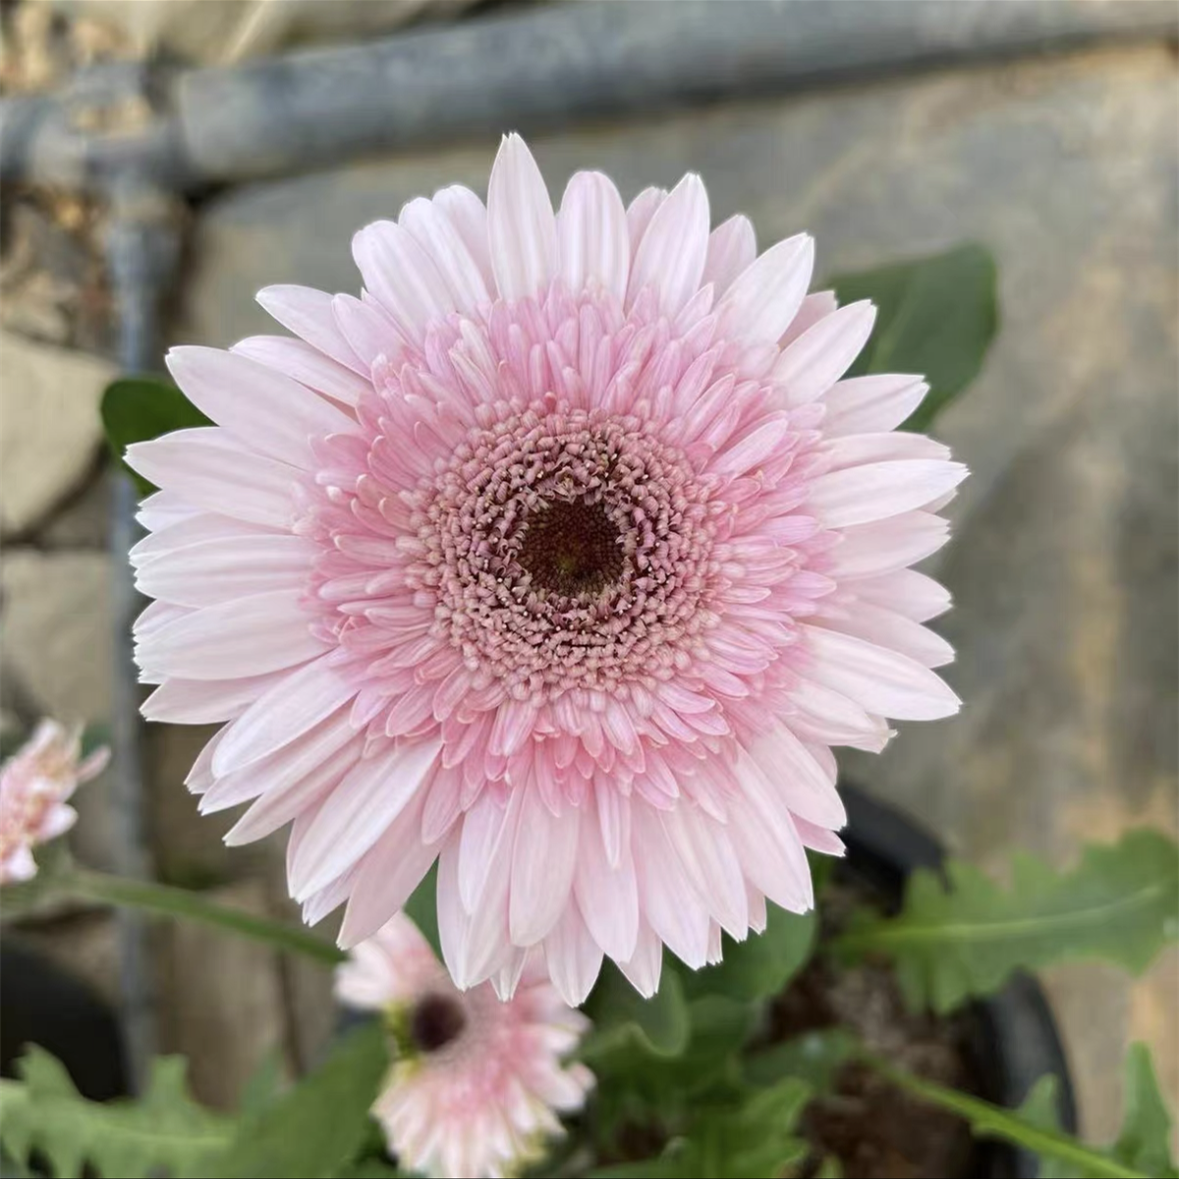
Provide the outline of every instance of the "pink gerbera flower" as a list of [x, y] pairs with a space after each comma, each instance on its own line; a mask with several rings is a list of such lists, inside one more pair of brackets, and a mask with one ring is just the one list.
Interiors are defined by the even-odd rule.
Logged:
[[62, 835], [74, 825], [78, 813], [67, 803], [77, 786], [95, 778], [107, 764], [110, 751], [101, 747], [80, 761], [81, 729], [69, 731], [53, 720], [45, 719], [39, 723], [30, 739], [0, 769], [0, 885], [23, 882], [35, 876], [37, 868], [32, 852], [33, 847]]
[[466, 188], [448, 188], [358, 232], [352, 247], [366, 286], [360, 299], [289, 286], [263, 290], [261, 303], [300, 338], [253, 337], [227, 351], [176, 348], [168, 363], [181, 388], [218, 424], [131, 447], [128, 461], [161, 488], [141, 516], [153, 534], [134, 550], [140, 588], [156, 598], [136, 626], [143, 679], [160, 684], [144, 711], [160, 721], [225, 722], [188, 779], [207, 812], [255, 799], [227, 839], [244, 844], [292, 822], [288, 882], [312, 921], [347, 900], [341, 943], [354, 944], [383, 926], [438, 859], [437, 907], [445, 959], [459, 987], [491, 978], [506, 996], [534, 947], [570, 1003], [583, 1000], [608, 954], [644, 994], [657, 988], [663, 943], [693, 968], [718, 955], [722, 928], [738, 939], [764, 926], [766, 898], [797, 912], [814, 901], [804, 848], [838, 854], [844, 820], [831, 745], [880, 750], [891, 734], [884, 718], [933, 719], [956, 711], [958, 699], [930, 669], [952, 659], [950, 647], [920, 624], [948, 606], [943, 589], [907, 567], [944, 543], [947, 525], [934, 513], [966, 473], [936, 441], [895, 431], [926, 392], [918, 376], [841, 377], [869, 336], [874, 308], [811, 294], [812, 240], [801, 234], [756, 255], [752, 225], [738, 215], [711, 231], [705, 186], [690, 174], [670, 193], [648, 188], [626, 210], [612, 182], [596, 172], [574, 175], [555, 214], [537, 166], [519, 136], [507, 137], [494, 164], [486, 207]]
[[590, 1024], [582, 1014], [566, 1005], [547, 979], [538, 954], [527, 963], [513, 999], [501, 1003], [488, 983], [460, 993], [420, 932], [406, 916], [399, 915], [352, 950], [350, 961], [337, 970], [336, 994], [343, 1002], [357, 1008], [382, 1012], [394, 1039], [395, 1062], [373, 1112], [385, 1130], [390, 1150], [413, 1172], [453, 1179], [480, 1179], [513, 1174], [540, 1157], [546, 1141], [564, 1132], [554, 1111], [570, 1113], [581, 1108], [594, 1079], [584, 1065], [565, 1062]]

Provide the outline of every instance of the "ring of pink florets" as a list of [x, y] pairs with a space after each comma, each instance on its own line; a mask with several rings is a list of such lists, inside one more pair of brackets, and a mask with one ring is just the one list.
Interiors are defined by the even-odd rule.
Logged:
[[[651, 423], [560, 406], [548, 413], [541, 403], [472, 434], [457, 450], [452, 464], [414, 497], [412, 522], [425, 553], [408, 570], [408, 585], [437, 593], [436, 619], [468, 666], [486, 671], [505, 684], [511, 696], [542, 701], [577, 687], [613, 691], [638, 678], [653, 674], [705, 625], [710, 613], [701, 608], [718, 573], [711, 558], [715, 512], [707, 482], [698, 478], [677, 449], [660, 444]], [[564, 578], [551, 566], [564, 558], [571, 567]], [[557, 555], [543, 565], [544, 555], [529, 550], [546, 547]], [[590, 566], [580, 576], [575, 564], [584, 558]]]
[[[472, 791], [506, 774], [511, 757], [533, 757], [519, 740], [526, 731], [563, 738], [559, 748], [536, 753], [589, 777], [595, 765], [625, 791], [632, 773], [673, 791], [664, 761], [690, 775], [695, 760], [786, 705], [789, 669], [775, 663], [778, 649], [795, 641], [793, 615], [810, 612], [809, 598], [829, 591], [826, 579], [795, 577], [830, 542], [812, 528], [783, 544], [771, 522], [803, 501], [818, 425], [813, 405], [789, 411], [789, 429], [756, 472], [737, 477], [712, 462], [735, 438], [786, 412], [772, 409], [769, 380], [748, 369], [741, 351], [717, 337], [717, 319], [701, 298], [672, 324], [645, 291], [628, 311], [600, 290], [573, 298], [556, 283], [543, 299], [495, 303], [476, 318], [454, 316], [430, 325], [421, 344], [373, 364], [373, 391], [356, 406], [361, 432], [318, 441], [319, 464], [298, 530], [321, 546], [309, 597], [314, 629], [358, 680], [352, 720], [375, 736], [414, 737], [441, 731], [444, 767], [460, 765], [476, 747], [486, 754], [463, 768]], [[755, 648], [722, 625], [727, 601], [770, 607]], [[560, 536], [566, 524], [593, 554], [588, 567]]]

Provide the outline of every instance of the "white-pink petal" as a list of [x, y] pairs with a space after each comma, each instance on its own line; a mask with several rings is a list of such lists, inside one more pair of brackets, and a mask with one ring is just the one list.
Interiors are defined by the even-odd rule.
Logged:
[[874, 463], [839, 470], [818, 477], [811, 483], [807, 506], [827, 527], [838, 528], [884, 520], [925, 506], [956, 487], [969, 473], [962, 464], [938, 460], [900, 460]]
[[499, 294], [505, 299], [514, 300], [540, 293], [557, 271], [557, 241], [556, 222], [547, 188], [531, 153], [521, 136], [514, 133], [504, 137], [494, 164], [489, 183], [487, 210], [490, 259]]
[[352, 240], [353, 257], [363, 277], [366, 288], [380, 303], [400, 332], [407, 340], [420, 345], [430, 324], [441, 320], [457, 307], [455, 295], [427, 250], [406, 228], [392, 221], [377, 221], [359, 231]]
[[711, 232], [702, 279], [705, 284], [711, 283], [718, 298], [729, 288], [736, 278], [756, 260], [756, 235], [751, 220], [739, 214], [728, 219]]
[[567, 805], [559, 815], [554, 815], [544, 803], [539, 787], [530, 784], [524, 791], [512, 857], [509, 923], [511, 941], [518, 946], [530, 946], [542, 940], [554, 926], [570, 899], [577, 856], [580, 810]]
[[784, 394], [787, 404], [793, 406], [805, 404], [818, 398], [835, 384], [855, 359], [870, 336], [877, 311], [870, 302], [862, 301], [835, 310], [820, 319], [786, 346], [773, 367], [772, 379]]
[[297, 852], [289, 874], [291, 893], [299, 901], [321, 888], [348, 869], [377, 842], [383, 832], [413, 798], [436, 763], [441, 744], [439, 737], [409, 743], [362, 760], [325, 799]]
[[688, 173], [659, 205], [636, 248], [628, 285], [628, 303], [632, 304], [642, 291], [649, 287], [655, 291], [661, 310], [670, 317], [679, 312], [699, 288], [707, 255], [709, 234], [709, 207], [707, 193], [699, 176]]
[[232, 346], [230, 351], [284, 374], [305, 386], [344, 405], [353, 406], [372, 389], [371, 382], [328, 356], [303, 340], [280, 336], [260, 335], [245, 338]]
[[298, 592], [286, 589], [233, 599], [200, 609], [139, 637], [138, 656], [145, 666], [163, 667], [169, 675], [198, 680], [256, 676], [301, 664], [325, 652], [325, 644], [311, 633], [310, 619]]
[[892, 430], [908, 419], [921, 403], [930, 388], [920, 377], [906, 374], [878, 374], [845, 379], [838, 382], [828, 390], [825, 399], [827, 411], [823, 424], [824, 433], [829, 436]]
[[718, 305], [722, 328], [739, 338], [775, 344], [787, 329], [799, 310], [810, 282], [814, 259], [814, 244], [809, 235], [800, 234], [780, 242], [765, 252], [737, 277]]
[[368, 376], [368, 366], [359, 359], [337, 326], [331, 310], [333, 296], [325, 292], [297, 285], [287, 284], [266, 287], [258, 292], [256, 298], [260, 305], [277, 321], [318, 350], [339, 363], [363, 376]]
[[301, 474], [296, 468], [252, 450], [231, 439], [224, 430], [217, 427], [198, 427], [174, 432], [147, 442], [135, 443], [127, 448], [126, 461], [134, 469], [156, 485], [183, 496], [193, 507], [272, 528], [289, 528], [295, 514], [294, 489]]
[[815, 626], [803, 625], [807, 648], [811, 658], [808, 674], [818, 681], [851, 698], [873, 713], [897, 719], [930, 720], [952, 715], [958, 711], [961, 702], [940, 677], [910, 657], [858, 638]]
[[609, 178], [598, 172], [578, 172], [569, 180], [557, 219], [560, 273], [569, 291], [575, 294], [595, 285], [622, 300], [626, 294], [631, 252], [625, 209], [617, 189]]

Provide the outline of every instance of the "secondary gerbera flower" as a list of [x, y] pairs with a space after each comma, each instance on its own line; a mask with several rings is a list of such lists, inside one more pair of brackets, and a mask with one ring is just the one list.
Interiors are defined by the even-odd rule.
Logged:
[[566, 1005], [547, 979], [538, 953], [526, 963], [514, 998], [501, 1003], [488, 983], [464, 992], [458, 991], [421, 933], [405, 915], [399, 915], [352, 950], [351, 960], [337, 970], [336, 995], [349, 1006], [382, 1012], [394, 1039], [395, 1061], [373, 1112], [385, 1130], [389, 1147], [409, 1169], [430, 1176], [476, 1179], [513, 1174], [539, 1158], [546, 1141], [564, 1132], [554, 1111], [570, 1113], [581, 1108], [594, 1079], [584, 1065], [565, 1062], [590, 1024], [581, 1013]]
[[891, 734], [883, 718], [929, 719], [955, 712], [959, 701], [931, 669], [953, 657], [947, 644], [920, 625], [949, 604], [941, 587], [907, 567], [943, 544], [947, 525], [934, 514], [966, 473], [936, 441], [894, 430], [926, 392], [918, 376], [841, 377], [871, 333], [873, 307], [806, 293], [812, 271], [812, 240], [793, 236], [756, 257], [752, 225], [738, 215], [711, 232], [705, 186], [690, 174], [670, 193], [648, 188], [627, 208], [606, 176], [575, 174], [556, 213], [524, 141], [508, 136], [494, 165], [486, 208], [468, 189], [447, 188], [356, 234], [353, 251], [367, 287], [360, 299], [288, 286], [263, 290], [259, 300], [300, 338], [253, 337], [231, 349], [179, 348], [169, 355], [171, 373], [218, 427], [188, 430], [130, 448], [129, 462], [161, 487], [141, 516], [154, 533], [134, 551], [140, 588], [157, 598], [136, 626], [143, 679], [161, 684], [144, 709], [155, 720], [225, 723], [188, 780], [206, 812], [257, 799], [229, 835], [231, 844], [257, 839], [292, 821], [288, 882], [314, 920], [347, 899], [341, 942], [353, 945], [384, 925], [438, 859], [438, 914], [446, 962], [460, 987], [491, 978], [508, 995], [527, 952], [539, 946], [564, 997], [580, 1002], [609, 954], [644, 994], [657, 988], [663, 943], [693, 967], [718, 954], [722, 928], [737, 938], [764, 926], [766, 898], [797, 912], [814, 901], [804, 847], [838, 854], [845, 813], [835, 788], [834, 744], [879, 750]]
[[0, 769], [0, 884], [24, 882], [35, 876], [37, 868], [32, 852], [33, 847], [62, 835], [74, 825], [78, 814], [67, 802], [78, 786], [96, 777], [106, 765], [110, 751], [101, 747], [80, 761], [81, 729], [68, 731], [55, 721], [45, 719], [40, 722], [31, 737]]

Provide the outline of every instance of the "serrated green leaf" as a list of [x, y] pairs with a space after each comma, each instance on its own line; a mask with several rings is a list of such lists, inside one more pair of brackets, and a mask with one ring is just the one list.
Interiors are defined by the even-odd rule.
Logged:
[[[1179, 1175], [1170, 1148], [1172, 1118], [1162, 1097], [1148, 1049], [1141, 1043], [1130, 1046], [1124, 1065], [1124, 1110], [1121, 1130], [1116, 1141], [1100, 1153], [1107, 1159], [1155, 1179], [1174, 1179]], [[1019, 1111], [1019, 1116], [1034, 1127], [1059, 1132], [1056, 1077], [1046, 1076], [1039, 1079]], [[1040, 1179], [1091, 1179], [1098, 1171], [1078, 1167], [1077, 1162], [1046, 1153], [1041, 1153]]]
[[0, 1141], [16, 1160], [26, 1162], [34, 1149], [48, 1160], [55, 1177], [81, 1176], [84, 1167], [108, 1179], [135, 1179], [164, 1170], [176, 1176], [203, 1175], [210, 1159], [230, 1140], [231, 1122], [197, 1105], [188, 1095], [185, 1078], [187, 1063], [179, 1056], [155, 1060], [143, 1099], [95, 1103], [81, 1097], [62, 1064], [43, 1050], [32, 1046], [20, 1063], [21, 1081], [0, 1081]]
[[179, 429], [212, 425], [211, 420], [191, 403], [177, 387], [160, 378], [141, 376], [121, 378], [111, 383], [104, 392], [101, 404], [101, 414], [107, 439], [113, 455], [129, 474], [142, 495], [147, 495], [157, 489], [153, 484], [126, 466], [124, 459], [126, 448], [133, 443], [150, 440]]
[[740, 1100], [707, 1109], [695, 1117], [686, 1135], [674, 1138], [658, 1158], [599, 1169], [591, 1173], [591, 1179], [626, 1179], [630, 1177], [679, 1177], [685, 1179], [707, 1176], [718, 1179], [774, 1179], [787, 1167], [801, 1160], [809, 1150], [806, 1143], [796, 1136], [796, 1124], [811, 1095], [808, 1085], [795, 1078], [788, 1078], [773, 1086], [747, 1094]]
[[676, 1056], [683, 1052], [690, 1038], [690, 1018], [680, 975], [672, 970], [663, 970], [659, 991], [651, 999], [643, 999], [612, 963], [606, 963], [586, 1007], [594, 1023], [594, 1029], [582, 1042], [581, 1055], [590, 1061], [631, 1043], [659, 1056]]
[[723, 958], [720, 963], [697, 970], [682, 972], [686, 994], [693, 996], [715, 993], [746, 1000], [762, 999], [778, 994], [809, 959], [813, 950], [817, 931], [817, 922], [814, 910], [802, 915], [790, 913], [767, 901], [767, 927], [761, 935], [751, 932], [743, 942], [737, 942], [725, 934], [723, 944]]
[[964, 1118], [976, 1136], [998, 1138], [1035, 1152], [1041, 1159], [1041, 1179], [1176, 1179], [1175, 1165], [1169, 1154], [1170, 1117], [1162, 1103], [1149, 1058], [1141, 1046], [1133, 1048], [1127, 1059], [1126, 1112], [1119, 1141], [1106, 1151], [1089, 1146], [1060, 1131], [1056, 1115], [1055, 1077], [1040, 1078], [1019, 1111], [1011, 1111], [897, 1068], [887, 1062], [867, 1056], [860, 1057], [900, 1087], [918, 1097]]
[[441, 943], [438, 925], [436, 898], [437, 862], [436, 860], [406, 903], [404, 910], [430, 944], [438, 957], [442, 957]]
[[948, 892], [935, 874], [921, 869], [911, 877], [901, 913], [894, 917], [864, 917], [835, 943], [840, 953], [855, 956], [878, 951], [892, 958], [901, 987], [911, 1005], [947, 1013], [970, 997], [994, 993], [1016, 969], [1037, 969], [1067, 959], [1102, 958], [1139, 975], [1167, 941], [1179, 936], [1179, 845], [1157, 831], [1141, 830], [1127, 833], [1116, 846], [1086, 846], [1077, 867], [1062, 873], [1025, 854], [1014, 859], [1011, 888], [1002, 888], [977, 869], [956, 860], [947, 864]]
[[377, 1020], [347, 1035], [323, 1065], [256, 1116], [245, 1120], [230, 1147], [213, 1161], [209, 1175], [226, 1179], [264, 1179], [280, 1175], [290, 1179], [323, 1179], [351, 1163], [367, 1140], [370, 1110], [389, 1065], [384, 1032]]
[[1164, 1101], [1148, 1048], [1145, 1044], [1137, 1043], [1130, 1046], [1125, 1064], [1124, 1083], [1124, 1111], [1122, 1128], [1111, 1152], [1115, 1157], [1150, 1174], [1172, 1179], [1179, 1173], [1170, 1150], [1172, 1117]]
[[968, 244], [941, 254], [833, 278], [832, 284], [842, 304], [870, 298], [879, 309], [873, 336], [850, 371], [852, 375], [889, 372], [922, 374], [930, 384], [930, 392], [903, 428], [925, 432], [939, 411], [977, 376], [998, 325], [995, 263], [983, 246]]

